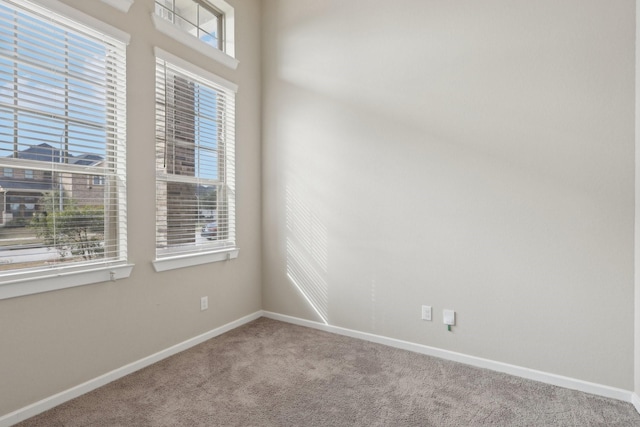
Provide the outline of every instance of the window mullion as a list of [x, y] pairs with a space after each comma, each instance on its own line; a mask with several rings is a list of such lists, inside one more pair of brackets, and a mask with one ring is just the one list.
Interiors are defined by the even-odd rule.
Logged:
[[200, 12], [201, 6], [200, 4], [196, 4], [196, 17], [195, 21], [196, 35], [199, 40], [201, 35], [200, 20]]
[[172, 0], [172, 23], [176, 24], [175, 15], [176, 17], [176, 0]]

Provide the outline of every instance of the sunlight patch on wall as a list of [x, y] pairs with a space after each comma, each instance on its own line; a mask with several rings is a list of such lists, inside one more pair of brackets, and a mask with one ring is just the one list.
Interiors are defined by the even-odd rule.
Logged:
[[325, 278], [327, 270], [327, 228], [309, 206], [303, 202], [299, 196], [300, 192], [293, 190], [289, 184], [286, 189], [286, 224], [287, 228], [286, 251], [287, 255], [286, 260], [287, 275], [291, 282], [297, 288], [324, 323], [328, 325], [328, 286]]

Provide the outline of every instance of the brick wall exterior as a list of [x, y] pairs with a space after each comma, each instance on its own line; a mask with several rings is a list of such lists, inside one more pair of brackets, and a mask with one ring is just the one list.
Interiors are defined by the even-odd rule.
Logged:
[[[167, 135], [173, 136], [173, 141], [166, 141], [165, 148], [166, 170], [168, 174], [187, 176], [195, 176], [195, 114], [194, 110], [195, 100], [194, 85], [181, 78], [174, 77], [175, 92], [167, 92], [167, 118], [166, 125]], [[166, 233], [168, 245], [191, 243], [195, 242], [196, 226], [192, 220], [197, 216], [196, 189], [194, 184], [170, 182], [165, 184], [166, 198], [167, 202], [166, 211], [167, 228]]]

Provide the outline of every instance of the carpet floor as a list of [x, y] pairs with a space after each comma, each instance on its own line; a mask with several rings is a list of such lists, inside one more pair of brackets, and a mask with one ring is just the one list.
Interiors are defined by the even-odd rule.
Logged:
[[263, 318], [252, 322], [120, 379], [23, 422], [20, 426], [277, 426], [640, 426], [640, 416], [630, 404], [368, 342]]

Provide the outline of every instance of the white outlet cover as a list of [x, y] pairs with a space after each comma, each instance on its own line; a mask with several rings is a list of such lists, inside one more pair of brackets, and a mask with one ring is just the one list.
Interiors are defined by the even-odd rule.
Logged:
[[431, 306], [423, 305], [422, 308], [422, 312], [421, 316], [422, 320], [432, 321], [432, 308]]
[[453, 310], [452, 310], [447, 309], [443, 310], [443, 320], [444, 324], [449, 325], [455, 325], [455, 311]]

